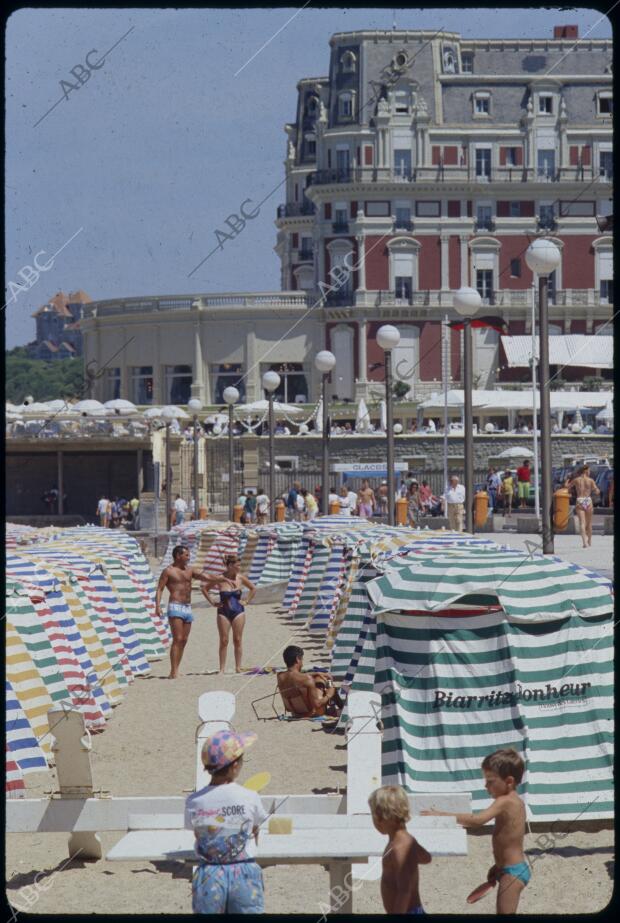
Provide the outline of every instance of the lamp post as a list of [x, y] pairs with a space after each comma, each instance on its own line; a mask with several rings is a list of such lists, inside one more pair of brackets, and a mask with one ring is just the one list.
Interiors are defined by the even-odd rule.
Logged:
[[199, 459], [198, 454], [199, 450], [198, 439], [198, 414], [202, 409], [202, 402], [197, 398], [193, 398], [188, 401], [188, 407], [193, 413], [193, 429], [194, 435], [193, 458], [193, 486], [194, 516], [195, 520], [199, 518], [199, 500], [198, 477], [198, 465]]
[[275, 473], [274, 450], [274, 392], [278, 389], [281, 380], [279, 375], [274, 371], [267, 371], [263, 376], [262, 382], [264, 390], [268, 393], [269, 409], [269, 497], [271, 512], [271, 519], [273, 520], [273, 512], [275, 508]]
[[315, 357], [315, 366], [322, 374], [322, 473], [321, 496], [321, 511], [324, 516], [329, 513], [328, 490], [329, 480], [329, 435], [328, 431], [329, 421], [327, 394], [327, 383], [330, 374], [336, 364], [336, 357], [329, 350], [321, 350]]
[[395, 499], [394, 443], [393, 406], [392, 383], [392, 350], [400, 343], [400, 332], [395, 326], [387, 324], [380, 327], [376, 333], [377, 344], [385, 351], [385, 373], [386, 407], [387, 453], [388, 510], [388, 524], [392, 527], [395, 523], [395, 513], [394, 509]]
[[462, 287], [454, 293], [453, 303], [455, 309], [463, 319], [463, 340], [464, 344], [463, 355], [464, 407], [464, 458], [465, 480], [465, 527], [467, 532], [473, 532], [474, 525], [473, 514], [474, 466], [473, 421], [472, 386], [473, 363], [472, 358], [472, 340], [470, 320], [476, 314], [482, 303], [481, 297], [478, 291], [469, 287]]
[[171, 465], [170, 427], [171, 423], [169, 419], [165, 419], [165, 491], [166, 513], [165, 522], [169, 524], [168, 528], [172, 523], [171, 518], [172, 512], [171, 488], [172, 484]]
[[234, 455], [233, 432], [234, 422], [233, 409], [234, 405], [238, 400], [240, 395], [238, 389], [233, 386], [229, 386], [223, 390], [223, 398], [228, 407], [228, 443], [229, 457], [228, 461], [229, 487], [229, 520], [232, 522], [234, 518], [235, 494], [234, 471]]
[[554, 554], [554, 543], [551, 514], [552, 496], [552, 469], [549, 370], [548, 292], [548, 276], [560, 265], [561, 255], [557, 246], [549, 239], [541, 238], [534, 241], [528, 248], [525, 254], [526, 263], [531, 271], [538, 275], [539, 287], [539, 379], [541, 446], [541, 493], [543, 554]]

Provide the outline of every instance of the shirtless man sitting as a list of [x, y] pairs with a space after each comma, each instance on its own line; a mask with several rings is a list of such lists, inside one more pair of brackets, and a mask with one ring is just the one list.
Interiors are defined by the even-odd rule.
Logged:
[[345, 703], [332, 683], [332, 677], [327, 673], [302, 673], [304, 652], [302, 648], [292, 645], [283, 650], [283, 656], [287, 669], [277, 675], [277, 684], [286, 708], [298, 717], [313, 717], [327, 715], [337, 718]]
[[169, 593], [167, 614], [173, 639], [170, 651], [171, 670], [168, 678], [177, 678], [182, 655], [189, 636], [193, 619], [191, 608], [191, 598], [192, 580], [197, 579], [204, 583], [210, 578], [189, 564], [190, 553], [186, 545], [178, 545], [172, 551], [173, 563], [164, 569], [160, 576], [156, 593], [156, 614], [161, 618], [161, 596], [166, 587]]

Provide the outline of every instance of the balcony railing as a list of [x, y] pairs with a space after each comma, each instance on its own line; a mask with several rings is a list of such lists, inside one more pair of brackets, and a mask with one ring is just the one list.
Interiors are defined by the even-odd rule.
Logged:
[[349, 223], [346, 221], [337, 221], [332, 223], [332, 229], [334, 233], [349, 233]]
[[565, 167], [552, 171], [540, 171], [536, 168], [529, 168], [509, 166], [493, 167], [483, 174], [477, 174], [475, 164], [467, 166], [439, 166], [417, 167], [405, 171], [386, 167], [359, 167], [342, 170], [335, 169], [319, 170], [309, 174], [308, 185], [321, 185], [351, 183], [393, 183], [398, 184], [452, 182], [493, 183], [505, 183], [516, 184], [530, 182], [598, 182], [610, 183], [614, 177], [610, 170], [601, 172], [590, 167]]
[[537, 219], [537, 229], [540, 231], [557, 231], [557, 222], [555, 218], [547, 218], [541, 219], [539, 216]]
[[300, 249], [298, 252], [298, 259], [301, 261], [313, 261], [313, 249]]
[[474, 224], [474, 233], [491, 232], [495, 231], [495, 221], [491, 218], [486, 219], [475, 219]]
[[402, 230], [400, 231], [412, 232], [414, 228], [413, 220], [409, 219], [399, 219], [397, 218], [394, 222], [393, 230], [396, 231]]
[[[395, 291], [382, 290], [378, 291], [366, 290], [355, 294], [355, 302], [358, 307], [374, 307], [407, 305], [419, 307], [453, 308], [453, 292], [444, 290], [427, 290], [413, 291], [409, 297], [398, 297]], [[600, 293], [594, 289], [577, 290], [569, 289], [550, 292], [549, 299], [551, 305], [562, 307], [590, 307], [607, 306], [608, 302], [600, 297]], [[531, 289], [500, 289], [488, 291], [483, 297], [483, 304], [506, 308], [531, 308]]]
[[279, 205], [277, 211], [277, 218], [283, 218], [305, 216], [309, 216], [314, 215], [316, 210], [314, 204], [309, 202], [302, 203], [290, 203]]
[[349, 291], [345, 289], [345, 290], [336, 291], [325, 295], [325, 303], [329, 306], [333, 306], [352, 305], [354, 300], [354, 295]]

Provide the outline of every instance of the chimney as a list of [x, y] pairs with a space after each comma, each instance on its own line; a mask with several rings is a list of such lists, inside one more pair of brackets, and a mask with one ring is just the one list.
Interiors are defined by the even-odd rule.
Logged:
[[556, 39], [578, 39], [578, 25], [563, 25], [559, 26], [555, 26], [553, 38]]

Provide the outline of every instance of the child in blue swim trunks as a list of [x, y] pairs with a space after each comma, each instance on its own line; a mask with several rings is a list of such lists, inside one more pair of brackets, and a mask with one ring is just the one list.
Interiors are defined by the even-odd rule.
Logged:
[[421, 814], [455, 816], [458, 823], [466, 827], [480, 827], [495, 818], [495, 823], [492, 840], [495, 863], [488, 872], [488, 880], [498, 882], [497, 905], [497, 914], [515, 914], [517, 910], [521, 893], [530, 880], [531, 872], [524, 854], [524, 842], [526, 819], [525, 807], [516, 790], [523, 777], [525, 766], [521, 756], [513, 749], [509, 748], [496, 751], [485, 758], [482, 763], [486, 791], [495, 799], [490, 807], [476, 814], [455, 814], [434, 809], [424, 810]]
[[382, 867], [381, 892], [384, 908], [388, 914], [424, 914], [419, 893], [419, 865], [430, 863], [432, 857], [407, 830], [406, 824], [410, 819], [410, 810], [407, 795], [401, 786], [385, 786], [374, 791], [369, 798], [369, 803], [375, 828], [381, 833], [388, 835], [389, 841], [383, 854]]

